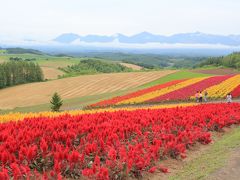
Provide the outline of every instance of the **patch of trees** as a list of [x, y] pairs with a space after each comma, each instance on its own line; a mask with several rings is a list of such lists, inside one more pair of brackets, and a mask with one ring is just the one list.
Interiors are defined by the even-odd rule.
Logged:
[[77, 64], [63, 68], [61, 68], [59, 69], [63, 71], [68, 75], [64, 75], [64, 77], [67, 76], [71, 76], [87, 74], [105, 73], [122, 72], [129, 72], [133, 70], [130, 68], [128, 68], [118, 63], [114, 63], [106, 62], [98, 60], [91, 59], [87, 59], [81, 61]]
[[28, 53], [31, 54], [41, 55], [44, 54], [40, 51], [32, 49], [17, 48], [6, 48], [8, 54], [24, 54]]
[[32, 62], [18, 61], [9, 61], [11, 62], [7, 62], [0, 64], [0, 89], [3, 88], [12, 86], [20, 84], [28, 83], [33, 82], [39, 82], [44, 80], [43, 72], [38, 64]]
[[24, 59], [19, 57], [10, 57], [9, 60], [14, 61], [36, 61], [36, 58], [28, 58]]
[[150, 53], [146, 54], [132, 53], [102, 52], [91, 52], [87, 53], [75, 54], [75, 56], [77, 56], [85, 58], [94, 58], [112, 61], [118, 61], [127, 62], [133, 64], [139, 65], [148, 69], [157, 68], [191, 68], [193, 67], [204, 59], [205, 61], [206, 57], [204, 56], [196, 55], [196, 56], [191, 54], [187, 55], [182, 55], [177, 53], [169, 54], [170, 53], [164, 54], [160, 54]]
[[240, 52], [236, 52], [231, 54], [230, 55], [218, 57], [213, 57], [209, 58], [206, 60], [200, 63], [199, 66], [201, 67], [209, 65], [218, 66], [223, 66], [231, 68], [240, 69]]

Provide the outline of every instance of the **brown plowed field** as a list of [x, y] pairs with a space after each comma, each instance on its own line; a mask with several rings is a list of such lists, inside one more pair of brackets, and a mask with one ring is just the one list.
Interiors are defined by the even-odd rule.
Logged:
[[130, 68], [134, 70], [140, 70], [144, 68], [142, 67], [137, 65], [126, 63], [119, 63], [122, 65], [126, 67]]
[[240, 74], [240, 72], [236, 70], [228, 68], [220, 68], [218, 69], [204, 69], [200, 70], [202, 69], [197, 70], [193, 70], [190, 72], [194, 72], [206, 74], [222, 75], [236, 74]]
[[119, 90], [123, 90], [135, 87], [157, 79], [177, 71], [167, 70], [166, 71], [144, 72], [121, 73], [105, 74], [91, 75], [87, 75], [76, 77], [61, 79], [45, 82], [26, 84], [8, 88], [0, 90], [0, 109], [11, 109], [17, 107], [31, 106], [34, 105], [48, 103], [53, 93], [57, 92], [65, 99], [69, 98], [80, 97], [105, 93], [109, 92], [113, 92]]
[[45, 80], [46, 79], [57, 79], [58, 77], [58, 75], [62, 75], [65, 73], [55, 68], [47, 67], [41, 67], [41, 68], [43, 72]]

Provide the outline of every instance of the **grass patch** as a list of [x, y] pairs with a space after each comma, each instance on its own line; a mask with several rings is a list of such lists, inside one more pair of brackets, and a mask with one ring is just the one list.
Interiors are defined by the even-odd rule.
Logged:
[[142, 88], [146, 88], [156, 85], [165, 83], [171, 81], [175, 80], [191, 78], [202, 77], [213, 76], [211, 75], [200, 73], [198, 73], [186, 71], [179, 71], [175, 73], [173, 73], [168, 75], [153, 81], [145, 84], [139, 87]]
[[204, 70], [215, 69], [226, 68], [228, 67], [221, 66], [209, 65], [205, 65], [207, 66], [199, 67], [198, 67], [192, 70]]
[[209, 149], [198, 157], [194, 159], [185, 165], [178, 173], [173, 176], [169, 177], [170, 180], [175, 180], [196, 179], [205, 179], [212, 173], [220, 168], [224, 166], [232, 150], [240, 146], [240, 127], [238, 127], [234, 129], [229, 133], [224, 134], [220, 139], [215, 137], [212, 138], [217, 141], [213, 144], [211, 145], [210, 149]]
[[[136, 90], [136, 88], [132, 88], [134, 89], [131, 89], [107, 93], [96, 95], [87, 96], [76, 98], [67, 99], [63, 99], [63, 105], [61, 109], [64, 110], [68, 110], [81, 109], [86, 106], [103, 100], [108, 99], [113, 97], [118, 96], [132, 92]], [[24, 113], [35, 112], [48, 111], [52, 110], [50, 108], [50, 103], [45, 103], [47, 104], [33, 105], [35, 106], [17, 107], [13, 109], [1, 110], [0, 109], [0, 114], [15, 113], [19, 112]]]

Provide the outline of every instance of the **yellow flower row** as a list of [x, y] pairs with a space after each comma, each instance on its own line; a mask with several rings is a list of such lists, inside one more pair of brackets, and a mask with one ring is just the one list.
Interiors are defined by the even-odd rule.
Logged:
[[164, 108], [181, 107], [192, 106], [196, 104], [194, 103], [187, 103], [183, 104], [172, 104], [160, 105], [145, 107], [136, 108], [132, 107], [128, 108], [110, 108], [104, 109], [86, 110], [78, 110], [59, 112], [48, 112], [30, 113], [11, 113], [3, 115], [0, 115], [0, 123], [2, 123], [12, 121], [20, 121], [24, 119], [24, 118], [43, 117], [55, 117], [66, 114], [74, 115], [83, 114], [90, 114], [104, 112], [113, 112], [121, 110], [131, 111], [139, 109], [159, 109]]
[[240, 85], [240, 75], [236, 75], [228, 79], [217, 85], [210, 87], [203, 91], [207, 91], [209, 97], [214, 99], [215, 98], [222, 98], [226, 97], [227, 94], [231, 92], [239, 85]]
[[140, 96], [125, 100], [118, 103], [117, 104], [117, 105], [126, 104], [134, 104], [141, 103], [146, 101], [160, 96], [174, 91], [188, 86], [194, 84], [203, 80], [209, 77], [202, 77], [200, 78], [195, 78], [189, 79], [187, 80], [176, 84], [159, 90], [148, 93], [145, 94]]

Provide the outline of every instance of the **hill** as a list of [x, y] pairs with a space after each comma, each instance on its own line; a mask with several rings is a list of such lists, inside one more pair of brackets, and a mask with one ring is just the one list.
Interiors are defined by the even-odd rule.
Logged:
[[[62, 79], [45, 82], [21, 85], [1, 90], [0, 91], [0, 109], [11, 109], [17, 107], [21, 107], [34, 105], [48, 103], [53, 93], [57, 92], [65, 99], [73, 98], [106, 93], [109, 92], [114, 92], [120, 90], [127, 90], [125, 89], [136, 87], [160, 78], [176, 71], [167, 70], [166, 71], [144, 72], [118, 73], [107, 74], [89, 75], [82, 76]], [[16, 95], [17, 93], [17, 98], [12, 95]]]
[[199, 64], [200, 67], [207, 66], [211, 65], [219, 67], [219, 66], [223, 66], [231, 68], [240, 69], [240, 52], [234, 52], [236, 53], [232, 53], [226, 56], [217, 57], [213, 57], [209, 58], [208, 59], [204, 61]]
[[32, 49], [18, 48], [6, 48], [6, 52], [9, 54], [27, 54], [25, 53], [40, 55], [44, 54], [44, 53], [38, 50]]
[[[96, 107], [103, 107], [112, 106], [127, 105], [148, 104], [155, 103], [172, 102], [187, 101], [191, 101], [195, 100], [195, 96], [196, 92], [203, 92], [207, 92], [207, 96], [203, 93], [205, 101], [209, 100], [224, 99], [228, 93], [231, 93], [234, 98], [240, 98], [240, 74], [237, 75], [211, 76], [210, 77], [206, 76], [187, 79], [178, 79], [166, 82], [167, 83], [159, 84], [143, 89], [121, 96], [117, 96], [110, 99], [101, 101], [96, 103], [89, 106], [89, 108]], [[202, 99], [198, 101], [202, 102]]]

